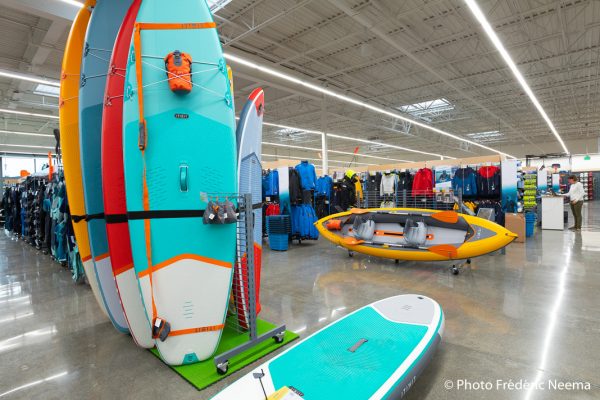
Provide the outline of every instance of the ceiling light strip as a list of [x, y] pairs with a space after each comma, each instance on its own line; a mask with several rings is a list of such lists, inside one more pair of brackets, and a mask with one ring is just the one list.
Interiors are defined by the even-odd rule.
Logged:
[[[390, 161], [408, 162], [412, 162], [414, 161], [382, 157], [376, 156], [357, 153], [334, 150], [328, 150], [328, 153], [332, 153], [339, 154], [355, 156], [365, 157]], [[302, 150], [313, 151], [321, 152], [323, 149], [310, 147], [291, 145], [283, 144], [279, 143], [267, 142], [262, 142], [263, 145], [275, 146], [280, 147], [284, 147]]]
[[53, 135], [37, 133], [29, 132], [9, 131], [4, 130], [0, 130], [0, 134], [14, 134], [18, 135], [35, 136], [43, 137], [54, 138], [54, 136]]
[[498, 154], [504, 155], [508, 157], [516, 158], [508, 154], [478, 143], [447, 132], [404, 116], [404, 115], [394, 112], [385, 109], [336, 92], [307, 82], [298, 78], [283, 73], [273, 69], [250, 61], [235, 55], [228, 53], [223, 53], [226, 59], [256, 70], [276, 77], [309, 89], [338, 99], [351, 104], [368, 109], [377, 113], [399, 119], [447, 137], [473, 145]]
[[[322, 161], [321, 159], [315, 158], [300, 157], [283, 155], [269, 154], [264, 154], [263, 152], [262, 156], [273, 157], [284, 159], [288, 158], [290, 159], [305, 160]], [[331, 160], [328, 162], [332, 162], [344, 164], [355, 164], [371, 166], [377, 164], [369, 163], [365, 163], [353, 161]]]
[[[379, 142], [356, 138], [340, 135], [329, 133], [327, 133], [328, 137], [335, 137], [340, 139], [359, 142], [372, 144], [385, 147], [392, 148], [399, 150], [438, 157], [449, 158], [454, 158], [440, 154], [427, 152], [408, 148], [400, 146], [397, 146]], [[287, 129], [296, 130], [319, 135], [323, 135], [323, 132], [319, 131], [306, 129], [279, 124], [263, 122], [264, 125], [282, 128], [283, 129]]]
[[0, 69], [0, 77], [3, 77], [20, 80], [37, 83], [43, 84], [56, 87], [60, 87], [60, 81], [52, 80], [37, 76], [33, 75], [16, 72]]
[[0, 108], [0, 113], [14, 114], [17, 115], [30, 116], [44, 118], [54, 119], [58, 120], [59, 118], [60, 117], [52, 115], [46, 114], [42, 114], [27, 112], [15, 110], [5, 109]]
[[488, 36], [510, 69], [517, 80], [549, 127], [552, 132], [561, 145], [566, 154], [570, 154], [566, 146], [554, 125], [529, 86], [524, 77], [519, 70], [492, 27], [479, 7], [475, 0], [465, 0], [465, 1], [469, 8]]

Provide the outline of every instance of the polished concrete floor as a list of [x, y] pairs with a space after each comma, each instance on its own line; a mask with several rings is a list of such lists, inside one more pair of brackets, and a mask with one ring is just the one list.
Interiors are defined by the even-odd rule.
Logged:
[[[584, 231], [540, 231], [525, 244], [511, 244], [505, 253], [478, 258], [458, 276], [451, 275], [444, 264], [395, 263], [357, 255], [350, 259], [346, 252], [323, 241], [294, 244], [288, 252], [272, 252], [265, 248], [262, 290], [263, 319], [281, 323], [305, 336], [358, 307], [388, 296], [405, 293], [422, 293], [440, 302], [446, 317], [445, 336], [434, 358], [409, 393], [408, 399], [600, 399], [600, 206], [600, 202], [585, 204]], [[73, 282], [66, 271], [30, 246], [0, 234], [0, 399], [206, 399], [239, 377], [238, 373], [200, 393], [148, 352], [136, 347], [128, 336], [117, 333], [100, 311], [89, 288]], [[558, 390], [547, 381], [555, 383], [589, 382], [589, 390]], [[537, 384], [535, 390], [508, 390], [510, 382]], [[494, 385], [491, 389], [475, 390], [481, 381]], [[447, 390], [448, 382], [455, 386]]]

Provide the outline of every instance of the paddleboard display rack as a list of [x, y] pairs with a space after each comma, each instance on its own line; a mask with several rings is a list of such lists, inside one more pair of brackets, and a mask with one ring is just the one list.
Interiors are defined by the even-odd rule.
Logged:
[[[238, 249], [237, 254], [245, 254], [248, 278], [244, 280], [242, 291], [247, 294], [243, 300], [236, 295], [235, 301], [247, 301], [247, 327], [239, 323], [240, 319], [235, 315], [229, 316], [227, 320], [227, 326], [241, 332], [247, 332], [249, 340], [238, 346], [214, 357], [214, 363], [218, 373], [222, 375], [228, 372], [230, 359], [243, 352], [268, 340], [273, 340], [277, 343], [283, 343], [286, 325], [281, 325], [259, 335], [257, 329], [257, 304], [256, 289], [257, 283], [255, 265], [254, 238], [254, 225], [253, 210], [254, 206], [251, 193], [237, 196], [238, 210], [239, 210], [237, 231], [238, 239]], [[236, 307], [230, 307], [230, 311], [236, 312]], [[237, 263], [241, 262], [238, 257]]]

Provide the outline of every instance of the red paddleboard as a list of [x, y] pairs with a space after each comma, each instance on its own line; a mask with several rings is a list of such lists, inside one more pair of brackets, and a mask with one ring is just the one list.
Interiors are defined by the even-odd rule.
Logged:
[[123, 159], [122, 123], [123, 119], [123, 100], [125, 81], [125, 73], [135, 21], [142, 0], [135, 0], [128, 11], [116, 39], [107, 77], [102, 125], [102, 177], [107, 236], [113, 272], [132, 337], [139, 346], [149, 348], [154, 347], [150, 324], [146, 315], [133, 265], [128, 224], [126, 218], [126, 204]]

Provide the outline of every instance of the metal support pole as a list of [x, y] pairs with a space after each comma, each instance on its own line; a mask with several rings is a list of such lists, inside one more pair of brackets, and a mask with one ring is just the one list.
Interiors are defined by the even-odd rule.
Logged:
[[327, 136], [326, 129], [327, 131], [326, 106], [326, 100], [325, 95], [323, 95], [321, 113], [321, 118], [322, 140], [322, 165], [323, 175], [329, 175], [328, 158], [328, 147]]

